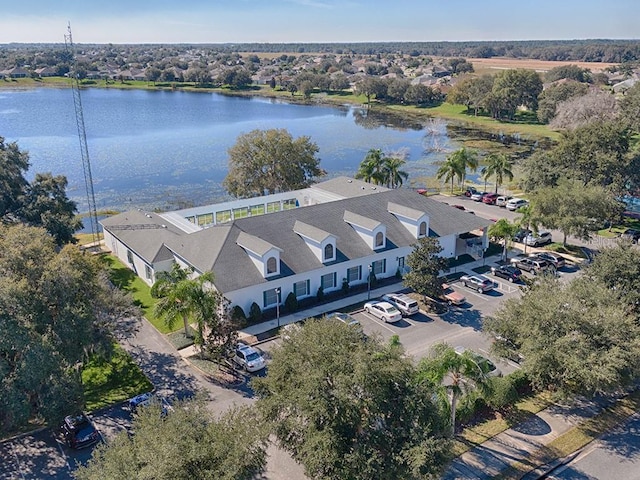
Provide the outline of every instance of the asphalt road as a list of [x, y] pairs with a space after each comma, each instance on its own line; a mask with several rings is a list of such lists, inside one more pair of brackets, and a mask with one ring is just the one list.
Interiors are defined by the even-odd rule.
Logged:
[[640, 414], [635, 414], [626, 422], [611, 433], [607, 434], [597, 441], [590, 445], [570, 463], [558, 469], [546, 478], [558, 480], [601, 480], [611, 479], [640, 480]]

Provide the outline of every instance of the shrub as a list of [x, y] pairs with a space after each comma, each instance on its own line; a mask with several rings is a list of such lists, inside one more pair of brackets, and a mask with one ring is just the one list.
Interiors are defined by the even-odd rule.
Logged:
[[457, 423], [462, 424], [470, 423], [478, 413], [486, 408], [486, 402], [479, 391], [474, 390], [460, 398], [460, 400], [457, 406], [456, 413]]
[[341, 289], [343, 294], [346, 295], [348, 295], [349, 289], [349, 283], [347, 279], [343, 277]]
[[513, 404], [518, 398], [518, 393], [511, 378], [508, 376], [506, 377], [494, 377], [490, 379], [489, 388], [490, 386], [490, 392], [486, 397], [486, 404], [493, 409], [498, 410]]
[[285, 300], [285, 307], [288, 312], [294, 312], [298, 310], [298, 301], [294, 293], [290, 292], [287, 296]]
[[233, 322], [236, 323], [243, 325], [246, 322], [247, 318], [242, 308], [238, 305], [237, 305], [232, 308], [230, 317]]
[[249, 315], [249, 321], [252, 323], [257, 323], [261, 321], [262, 319], [262, 312], [258, 304], [254, 302], [251, 305]]

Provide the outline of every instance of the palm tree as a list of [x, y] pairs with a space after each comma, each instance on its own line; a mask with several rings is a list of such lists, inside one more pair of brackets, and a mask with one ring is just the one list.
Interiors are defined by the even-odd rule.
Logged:
[[489, 227], [488, 232], [489, 236], [493, 238], [500, 239], [504, 242], [503, 254], [503, 258], [505, 262], [508, 260], [508, 245], [518, 228], [518, 224], [509, 222], [509, 220], [503, 218], [498, 220], [498, 221]]
[[381, 186], [384, 182], [384, 176], [383, 169], [385, 161], [385, 157], [381, 149], [370, 149], [361, 163], [355, 176], [356, 179], [361, 179], [367, 182], [376, 184]]
[[205, 288], [205, 283], [213, 282], [213, 274], [209, 271], [195, 278], [189, 278], [190, 271], [182, 269], [175, 263], [170, 273], [161, 275], [152, 287], [152, 295], [159, 299], [154, 308], [154, 314], [163, 319], [167, 328], [172, 328], [176, 321], [182, 320], [184, 324], [185, 336], [189, 337], [189, 319], [193, 319], [197, 324], [197, 337], [194, 341], [198, 344], [202, 344], [204, 326], [211, 317], [217, 314], [217, 310], [220, 303], [220, 296], [216, 291]]
[[404, 181], [408, 179], [409, 174], [406, 172], [399, 169], [407, 162], [405, 160], [399, 157], [391, 156], [384, 158], [383, 171], [384, 179], [385, 183], [388, 188], [396, 188], [402, 185]]
[[479, 363], [471, 351], [457, 352], [447, 344], [442, 343], [433, 346], [431, 357], [425, 358], [421, 361], [418, 367], [418, 380], [424, 382], [448, 395], [448, 406], [450, 410], [451, 436], [455, 435], [456, 417], [456, 409], [458, 400], [462, 395], [475, 388], [479, 388], [483, 391], [488, 390], [488, 365], [484, 363]]
[[436, 178], [439, 180], [443, 178], [445, 183], [451, 181], [451, 193], [453, 193], [454, 178], [458, 177], [458, 179], [461, 179], [463, 175], [462, 166], [458, 160], [458, 159], [450, 155], [446, 159], [440, 166], [436, 174]]
[[[487, 178], [494, 176], [496, 180], [495, 185], [495, 192], [497, 195], [499, 186], [501, 186], [506, 178], [510, 181], [513, 180], [514, 176], [512, 168], [514, 162], [504, 154], [500, 154], [492, 153], [487, 156], [487, 165], [483, 168], [482, 173], [486, 181]], [[485, 185], [485, 191], [486, 189], [486, 183]]]
[[461, 169], [461, 173], [460, 182], [464, 185], [466, 177], [466, 172], [468, 167], [473, 173], [477, 170], [478, 166], [478, 157], [476, 152], [472, 150], [469, 150], [463, 147], [453, 153], [449, 156], [453, 158], [459, 163]]

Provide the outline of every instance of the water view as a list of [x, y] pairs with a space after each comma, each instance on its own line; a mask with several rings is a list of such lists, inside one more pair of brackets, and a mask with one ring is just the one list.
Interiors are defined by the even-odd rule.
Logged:
[[[228, 198], [221, 184], [227, 172], [227, 149], [234, 144], [238, 136], [254, 129], [285, 128], [295, 137], [305, 135], [318, 145], [321, 165], [328, 173], [328, 178], [340, 175], [353, 175], [369, 148], [380, 148], [386, 152], [403, 150], [407, 155], [407, 171], [413, 186], [424, 186], [424, 176], [433, 176], [437, 167], [434, 163], [444, 158], [445, 152], [459, 147], [447, 134], [446, 124], [439, 123], [426, 127], [420, 124], [403, 124], [376, 117], [359, 108], [297, 105], [261, 98], [229, 97], [221, 94], [107, 89], [89, 89], [82, 92], [83, 109], [98, 209], [154, 208], [169, 209], [214, 202]], [[71, 89], [35, 89], [31, 90], [0, 90], [0, 134], [8, 142], [17, 141], [21, 149], [29, 151], [31, 164], [29, 178], [42, 171], [66, 175], [69, 181], [68, 194], [78, 203], [80, 211], [86, 211], [84, 180]]]

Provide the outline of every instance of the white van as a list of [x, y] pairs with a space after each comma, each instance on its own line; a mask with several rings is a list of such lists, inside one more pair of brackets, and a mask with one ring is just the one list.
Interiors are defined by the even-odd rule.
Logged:
[[394, 306], [400, 311], [403, 316], [410, 316], [419, 312], [418, 302], [407, 295], [400, 293], [392, 293], [383, 296], [382, 299], [383, 300], [390, 303]]

